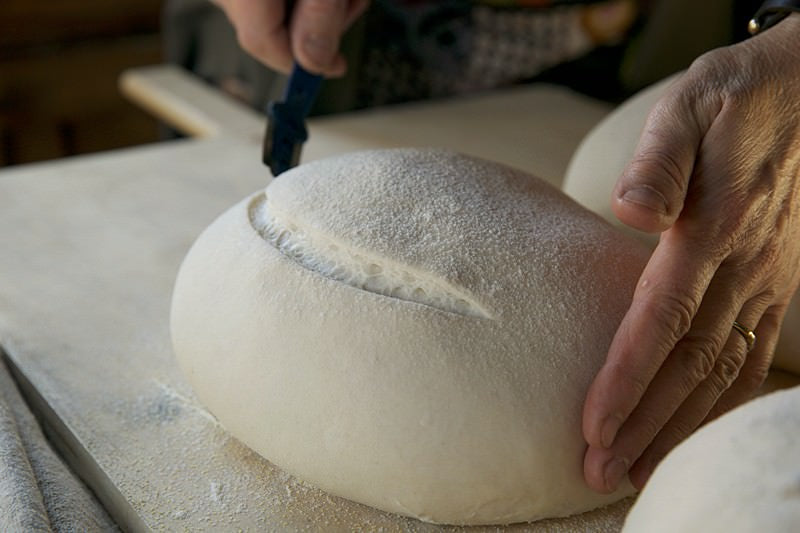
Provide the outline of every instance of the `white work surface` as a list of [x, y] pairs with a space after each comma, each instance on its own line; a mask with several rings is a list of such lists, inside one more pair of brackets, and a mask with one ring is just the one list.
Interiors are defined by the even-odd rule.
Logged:
[[[0, 171], [0, 344], [17, 378], [60, 449], [124, 528], [132, 530], [386, 530], [427, 531], [441, 528], [375, 510], [328, 495], [290, 477], [231, 438], [196, 401], [172, 358], [168, 330], [170, 293], [179, 263], [196, 236], [214, 217], [247, 194], [266, 185], [268, 172], [259, 162], [262, 118], [224, 101], [217, 110], [204, 92], [205, 111], [190, 107], [182, 117], [201, 116], [196, 133], [206, 138], [167, 142], [157, 145]], [[605, 106], [558, 88], [535, 86], [460, 100], [413, 105], [315, 121], [305, 153], [308, 159], [360, 148], [412, 145], [445, 146], [515, 165], [558, 183], [578, 141], [609, 110]], [[629, 501], [610, 508], [563, 520], [515, 526], [509, 529], [618, 531]], [[151, 80], [162, 76], [185, 83], [170, 69], [150, 73]], [[134, 92], [142, 89], [135, 76], [127, 81]], [[229, 118], [227, 125], [215, 123], [214, 112]]]

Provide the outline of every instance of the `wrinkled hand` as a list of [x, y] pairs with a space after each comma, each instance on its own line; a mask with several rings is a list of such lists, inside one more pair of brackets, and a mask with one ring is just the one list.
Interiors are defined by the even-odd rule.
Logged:
[[[600, 493], [613, 491], [625, 474], [640, 489], [663, 456], [704, 422], [747, 400], [767, 375], [785, 309], [800, 280], [800, 40], [800, 15], [793, 15], [762, 34], [733, 46], [714, 50], [699, 58], [652, 110], [633, 158], [615, 187], [613, 208], [620, 221], [648, 232], [664, 232], [639, 281], [631, 305], [614, 338], [606, 361], [590, 388], [584, 408], [583, 431], [589, 445], [583, 466], [587, 483]], [[743, 336], [731, 328], [735, 320], [756, 332], [757, 342], [749, 354]]]
[[346, 29], [361, 15], [368, 5], [368, 0], [298, 0], [291, 14], [286, 13], [286, 2], [282, 0], [212, 0], [223, 9], [236, 30], [237, 38], [243, 49], [267, 66], [285, 73], [290, 72], [294, 58], [308, 71], [330, 77], [343, 76], [347, 67], [344, 57], [339, 53], [339, 42]]

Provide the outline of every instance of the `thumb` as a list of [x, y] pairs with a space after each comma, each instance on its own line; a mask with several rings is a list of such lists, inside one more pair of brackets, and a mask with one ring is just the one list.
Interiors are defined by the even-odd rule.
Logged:
[[292, 14], [291, 27], [291, 44], [293, 53], [301, 65], [308, 71], [329, 76], [339, 76], [344, 74], [346, 67], [344, 59], [339, 53], [339, 43], [349, 21], [348, 0], [299, 0]]
[[613, 193], [612, 208], [618, 219], [625, 224], [642, 231], [653, 233], [664, 231], [672, 226], [682, 211], [688, 188], [702, 140], [716, 113], [702, 105], [702, 98], [697, 100], [689, 97], [695, 91], [687, 90], [685, 81], [681, 80], [658, 102], [649, 115], [633, 157], [617, 182]]

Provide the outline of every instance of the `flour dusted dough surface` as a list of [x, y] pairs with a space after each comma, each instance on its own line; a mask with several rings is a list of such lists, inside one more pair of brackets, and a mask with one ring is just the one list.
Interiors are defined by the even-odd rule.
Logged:
[[713, 533], [747, 533], [760, 531], [774, 533], [795, 533], [800, 525], [800, 463], [797, 458], [800, 447], [800, 386], [759, 398], [734, 410], [699, 430], [671, 452], [658, 467], [631, 510], [625, 522], [624, 533], [694, 531]]
[[388, 511], [439, 523], [472, 524], [508, 523], [575, 514], [610, 503], [631, 492], [629, 485], [612, 495], [595, 495], [582, 481], [581, 409], [587, 387], [602, 362], [647, 256], [646, 250], [542, 181], [510, 168], [442, 150], [390, 150], [358, 153], [299, 166], [223, 214], [198, 239], [182, 265], [174, 291], [171, 323], [175, 354], [200, 399], [237, 438], [285, 470], [332, 493]]

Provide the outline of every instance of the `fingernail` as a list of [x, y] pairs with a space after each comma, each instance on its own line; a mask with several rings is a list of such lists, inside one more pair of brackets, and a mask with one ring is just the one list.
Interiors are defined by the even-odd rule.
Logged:
[[622, 419], [617, 415], [610, 415], [602, 424], [600, 435], [601, 445], [605, 448], [610, 448], [622, 423]]
[[653, 188], [645, 186], [627, 190], [622, 197], [622, 200], [639, 205], [662, 214], [667, 214], [668, 210], [666, 200], [662, 194]]
[[629, 463], [627, 459], [620, 457], [614, 457], [605, 464], [604, 471], [604, 478], [606, 489], [610, 492], [614, 491], [623, 477], [628, 471]]

